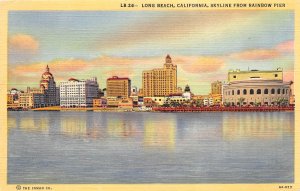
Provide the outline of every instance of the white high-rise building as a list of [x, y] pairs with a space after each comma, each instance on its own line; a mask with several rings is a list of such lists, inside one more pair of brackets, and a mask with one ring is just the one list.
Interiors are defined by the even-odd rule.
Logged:
[[65, 82], [61, 82], [60, 85], [60, 106], [63, 107], [92, 107], [93, 105], [93, 99], [97, 98], [98, 96], [98, 92], [99, 86], [97, 82], [97, 78], [95, 77], [90, 79], [84, 80], [79, 80], [72, 78]]

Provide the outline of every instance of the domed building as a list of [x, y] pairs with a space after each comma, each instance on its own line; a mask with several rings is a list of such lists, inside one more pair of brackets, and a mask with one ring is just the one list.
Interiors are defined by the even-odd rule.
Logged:
[[45, 105], [48, 106], [53, 106], [57, 105], [56, 96], [56, 83], [54, 80], [54, 78], [48, 66], [47, 64], [46, 71], [42, 74], [40, 82], [40, 87], [43, 92], [44, 92], [45, 96]]
[[291, 92], [291, 82], [283, 82], [283, 72], [281, 68], [276, 69], [278, 70], [262, 71], [256, 70], [244, 71], [236, 70], [232, 70], [228, 72], [228, 83], [223, 85], [223, 104], [226, 105], [233, 105], [231, 106], [240, 105], [285, 105], [289, 103]]

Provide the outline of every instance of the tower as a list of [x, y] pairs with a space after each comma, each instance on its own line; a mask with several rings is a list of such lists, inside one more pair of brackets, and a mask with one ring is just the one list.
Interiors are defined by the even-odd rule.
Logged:
[[169, 96], [169, 95], [177, 92], [177, 66], [173, 64], [170, 55], [167, 55], [165, 59], [165, 64], [164, 62], [163, 68], [158, 68], [151, 70], [143, 71], [143, 75], [142, 84], [143, 94], [145, 97], [164, 96]]
[[54, 78], [52, 74], [48, 65], [47, 64], [45, 72], [42, 74], [40, 82], [40, 87], [43, 91], [45, 95], [45, 105], [48, 106], [52, 106], [57, 105], [56, 100], [56, 84], [54, 80]]

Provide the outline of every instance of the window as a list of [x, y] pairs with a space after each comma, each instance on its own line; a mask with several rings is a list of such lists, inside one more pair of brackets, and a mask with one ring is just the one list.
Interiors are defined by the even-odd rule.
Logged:
[[278, 74], [275, 74], [275, 77], [278, 77]]
[[265, 89], [264, 92], [264, 94], [268, 94], [268, 89]]
[[236, 75], [234, 75], [233, 78], [236, 78]]
[[277, 89], [277, 94], [280, 94], [280, 89]]
[[282, 94], [284, 94], [285, 93], [283, 88], [282, 90]]
[[254, 94], [254, 90], [252, 89], [250, 89], [250, 94]]
[[261, 94], [261, 89], [257, 89], [257, 94]]
[[237, 95], [240, 95], [240, 90], [237, 90]]
[[232, 90], [232, 95], [234, 95], [234, 90]]
[[271, 89], [271, 94], [275, 94], [275, 89]]
[[244, 96], [245, 95], [247, 94], [247, 90], [245, 88], [243, 91]]

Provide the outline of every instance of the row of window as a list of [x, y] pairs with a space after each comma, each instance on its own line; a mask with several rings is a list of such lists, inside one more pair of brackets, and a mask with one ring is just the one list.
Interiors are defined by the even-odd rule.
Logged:
[[[270, 92], [271, 94], [275, 94], [276, 91], [277, 93], [278, 94], [288, 94], [288, 89], [277, 89], [277, 92], [273, 87]], [[236, 93], [238, 95], [242, 94], [241, 93], [244, 95], [248, 95], [246, 94], [248, 93], [246, 89], [242, 89], [244, 90], [241, 92], [241, 90], [237, 90]], [[230, 90], [225, 92], [225, 95], [235, 95], [235, 91], [233, 90], [230, 91]], [[267, 88], [263, 90], [263, 94], [269, 94], [269, 88], [268, 90]], [[262, 94], [262, 90], [261, 89], [257, 89], [256, 92], [256, 94]], [[250, 89], [249, 94], [252, 95], [255, 93], [254, 89]]]

